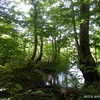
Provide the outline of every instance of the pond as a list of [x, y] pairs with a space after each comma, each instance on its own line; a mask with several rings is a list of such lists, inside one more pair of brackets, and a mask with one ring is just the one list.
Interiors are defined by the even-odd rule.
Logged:
[[[63, 72], [58, 75], [59, 79], [59, 82], [62, 87], [72, 87], [76, 85], [82, 85], [84, 82], [83, 74], [82, 73], [79, 68], [76, 67], [78, 66], [75, 66], [73, 67], [69, 70], [64, 73]], [[78, 87], [79, 86], [77, 86], [77, 87]]]

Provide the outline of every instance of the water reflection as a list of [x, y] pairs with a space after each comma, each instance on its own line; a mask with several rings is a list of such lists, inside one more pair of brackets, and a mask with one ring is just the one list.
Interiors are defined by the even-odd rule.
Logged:
[[[76, 67], [78, 66], [75, 66], [73, 67], [69, 70], [65, 72], [60, 73], [58, 76], [59, 80], [59, 84], [63, 87], [79, 87], [84, 83], [84, 80], [82, 72], [79, 70], [80, 69]], [[79, 85], [80, 85], [80, 86], [79, 86]]]

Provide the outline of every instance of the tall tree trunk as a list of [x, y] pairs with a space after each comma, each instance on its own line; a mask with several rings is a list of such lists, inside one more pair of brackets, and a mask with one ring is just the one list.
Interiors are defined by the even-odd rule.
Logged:
[[32, 2], [34, 9], [34, 34], [33, 32], [34, 38], [34, 50], [31, 58], [26, 67], [30, 70], [30, 69], [34, 68], [33, 67], [34, 60], [36, 56], [38, 42], [37, 33], [37, 4], [36, 0], [32, 0]]
[[99, 81], [98, 76], [98, 74], [95, 68], [96, 66], [95, 62], [92, 56], [90, 51], [89, 40], [89, 16], [90, 18], [89, 13], [89, 2], [87, 3], [83, 0], [81, 0], [80, 11], [81, 22], [80, 27], [80, 32], [79, 37], [80, 41], [80, 45], [78, 49], [79, 51], [79, 56], [78, 54], [79, 58], [79, 65], [81, 66], [80, 68], [82, 72], [86, 83], [90, 83], [90, 84], [94, 82], [98, 82]]
[[78, 39], [76, 29], [75, 19], [74, 8], [73, 1], [71, 0], [72, 6], [72, 16], [74, 31], [75, 37], [74, 37], [76, 42], [76, 46], [78, 51], [78, 57], [80, 69], [82, 71], [84, 79], [85, 79], [85, 83], [90, 84], [92, 84], [94, 82], [99, 82], [98, 73], [95, 67], [96, 67], [96, 64], [93, 57], [92, 56], [90, 51], [89, 38], [89, 17], [90, 19], [89, 11], [90, 13], [89, 8], [89, 0], [87, 3], [83, 0], [80, 1], [80, 14], [81, 20], [80, 29], [79, 38], [79, 42], [78, 44]]
[[34, 61], [36, 54], [38, 41], [37, 36], [36, 34], [34, 37], [34, 51], [32, 56], [31, 59], [32, 63]]
[[34, 50], [33, 54], [31, 58], [32, 62], [34, 61], [36, 54], [38, 41], [37, 36], [37, 6], [36, 1], [33, 0], [34, 12], [34, 23], [35, 21], [34, 28]]
[[35, 63], [39, 63], [37, 62], [41, 61], [41, 60], [43, 53], [43, 38], [44, 37], [40, 36], [40, 44], [41, 42], [40, 47], [40, 52], [38, 58], [33, 62]]

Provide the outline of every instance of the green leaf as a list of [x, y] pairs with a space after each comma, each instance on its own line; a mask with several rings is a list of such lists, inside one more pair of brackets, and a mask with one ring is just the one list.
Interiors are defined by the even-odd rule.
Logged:
[[84, 3], [89, 3], [89, 0], [84, 0]]
[[34, 92], [31, 93], [34, 94], [40, 94], [44, 92], [42, 90], [38, 90]]
[[33, 91], [30, 89], [24, 92], [26, 93], [23, 94], [29, 94]]
[[19, 83], [14, 86], [19, 90], [22, 90], [22, 85], [20, 85]]

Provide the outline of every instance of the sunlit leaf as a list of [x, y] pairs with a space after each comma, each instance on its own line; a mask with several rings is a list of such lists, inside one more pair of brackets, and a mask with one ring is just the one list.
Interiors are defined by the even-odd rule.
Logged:
[[34, 92], [31, 93], [34, 94], [39, 94], [44, 92], [42, 90], [38, 90]]
[[22, 85], [18, 83], [18, 84], [15, 85], [15, 86], [18, 90], [22, 90]]

